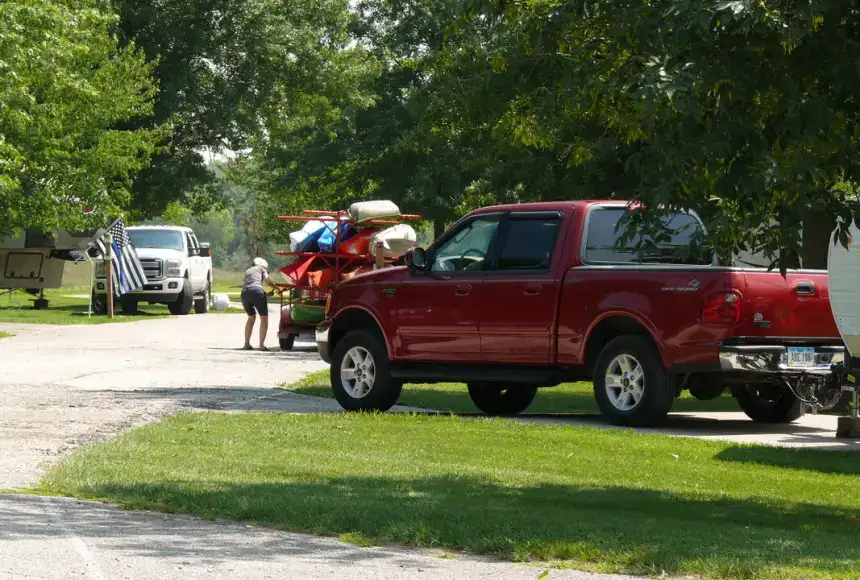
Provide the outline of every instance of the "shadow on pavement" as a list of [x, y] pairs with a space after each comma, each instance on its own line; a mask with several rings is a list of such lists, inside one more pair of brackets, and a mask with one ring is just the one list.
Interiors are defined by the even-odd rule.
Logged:
[[298, 344], [290, 351], [283, 351], [277, 346], [268, 346], [269, 351], [261, 351], [256, 347], [251, 351], [244, 351], [241, 346], [237, 347], [209, 347], [208, 350], [219, 351], [231, 351], [242, 352], [251, 355], [272, 355], [274, 354], [287, 356], [291, 355], [308, 354], [317, 355], [318, 351], [316, 345], [310, 345]]
[[286, 390], [263, 387], [213, 387], [173, 387], [126, 390], [92, 391], [87, 392], [107, 395], [117, 399], [165, 402], [191, 410], [248, 411], [271, 412], [297, 412], [302, 413], [341, 410], [334, 400], [303, 396]]
[[66, 528], [92, 545], [93, 541], [108, 540], [97, 547], [100, 553], [107, 555], [112, 551], [147, 557], [181, 559], [185, 563], [203, 565], [227, 562], [262, 561], [284, 556], [302, 556], [322, 563], [332, 560], [357, 561], [391, 557], [390, 553], [366, 550], [356, 550], [350, 545], [337, 543], [328, 538], [277, 533], [271, 530], [249, 530], [247, 526], [214, 522], [190, 517], [125, 512], [108, 505], [55, 498], [14, 495], [0, 496], [0, 541], [63, 538], [66, 532], [47, 512], [46, 502], [59, 514]]

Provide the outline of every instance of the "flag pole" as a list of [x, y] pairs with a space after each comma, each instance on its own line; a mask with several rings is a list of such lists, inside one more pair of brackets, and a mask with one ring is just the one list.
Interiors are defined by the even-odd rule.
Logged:
[[105, 237], [106, 255], [105, 253], [106, 271], [106, 284], [107, 290], [106, 299], [107, 313], [110, 319], [114, 319], [114, 309], [112, 271], [113, 252], [112, 251], [112, 237], [110, 233], [106, 233]]

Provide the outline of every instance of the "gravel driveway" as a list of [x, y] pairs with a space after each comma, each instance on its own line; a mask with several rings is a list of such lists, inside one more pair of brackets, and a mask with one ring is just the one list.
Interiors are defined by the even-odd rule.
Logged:
[[297, 380], [309, 372], [325, 368], [314, 349], [299, 345], [296, 352], [279, 352], [275, 333], [270, 331], [268, 342], [271, 352], [241, 352], [244, 315], [213, 314], [94, 326], [0, 325], [0, 329], [16, 334], [0, 342], [0, 490], [31, 485], [41, 474], [44, 465], [78, 445], [106, 438], [125, 428], [157, 419], [178, 411], [195, 409], [308, 411], [337, 409], [336, 403], [273, 389], [277, 384]]

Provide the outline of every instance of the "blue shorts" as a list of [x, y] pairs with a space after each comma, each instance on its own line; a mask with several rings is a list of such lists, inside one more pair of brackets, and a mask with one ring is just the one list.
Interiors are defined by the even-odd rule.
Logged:
[[268, 306], [267, 295], [262, 288], [248, 288], [242, 290], [241, 295], [242, 304], [248, 316], [254, 316], [255, 313], [262, 317], [268, 316]]

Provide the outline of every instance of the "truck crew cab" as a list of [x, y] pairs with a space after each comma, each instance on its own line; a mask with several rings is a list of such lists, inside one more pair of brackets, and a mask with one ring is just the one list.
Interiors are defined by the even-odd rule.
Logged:
[[785, 277], [775, 271], [717, 266], [712, 254], [680, 252], [703, 225], [694, 213], [676, 213], [664, 219], [676, 233], [669, 241], [618, 250], [616, 226], [629, 209], [625, 201], [577, 201], [499, 206], [479, 209], [459, 221], [427, 250], [417, 248], [406, 255], [406, 265], [383, 269], [339, 283], [331, 296], [325, 321], [317, 329], [318, 352], [331, 366], [331, 386], [340, 405], [349, 410], [387, 410], [397, 402], [403, 383], [464, 382], [475, 405], [488, 414], [509, 415], [525, 411], [540, 389], [573, 380], [592, 380], [599, 409], [615, 424], [650, 427], [663, 421], [683, 389], [706, 401], [730, 391], [749, 418], [764, 422], [791, 422], [810, 409], [825, 409], [839, 401], [841, 375], [835, 373], [846, 353], [830, 309], [826, 272], [790, 271]]

